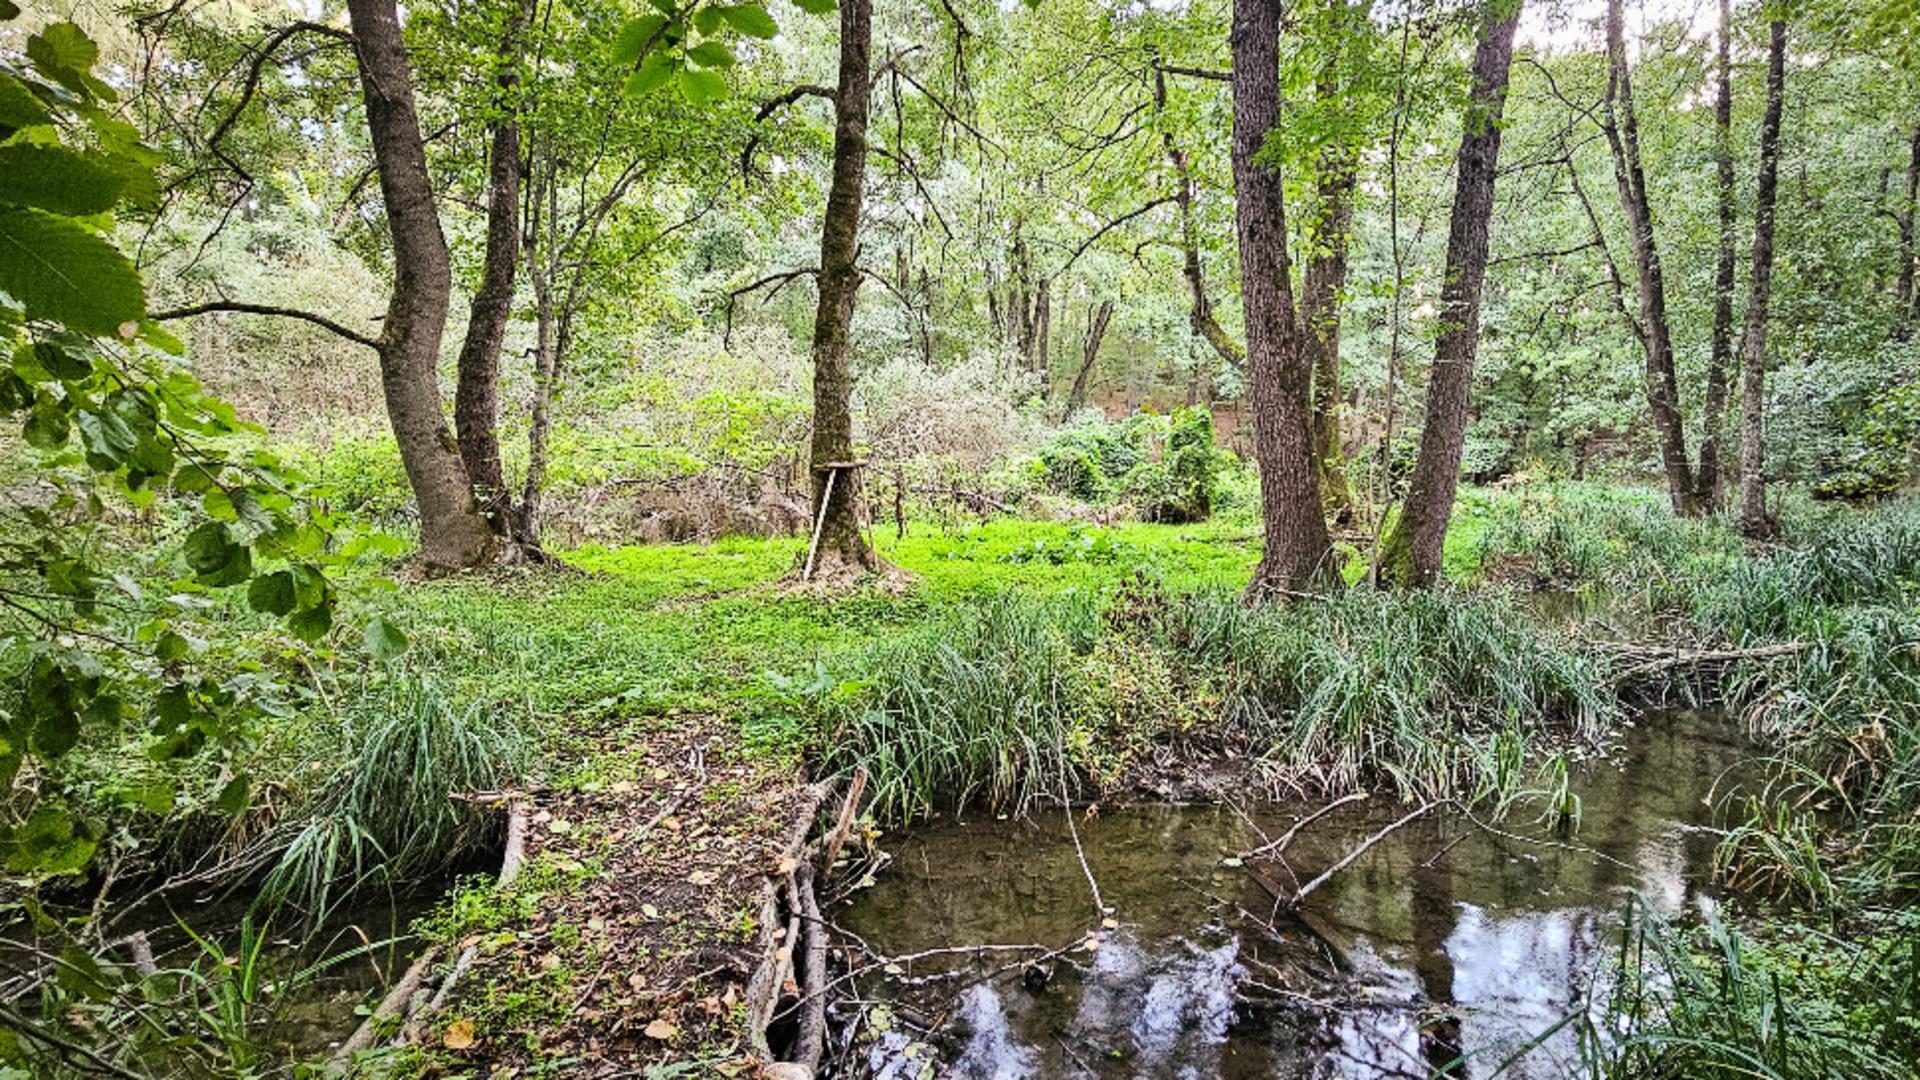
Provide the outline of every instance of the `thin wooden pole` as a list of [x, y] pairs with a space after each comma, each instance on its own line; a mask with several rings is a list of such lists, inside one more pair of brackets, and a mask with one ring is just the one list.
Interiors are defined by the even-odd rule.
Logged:
[[807, 556], [803, 569], [802, 580], [809, 581], [814, 564], [826, 517], [833, 494], [834, 485], [839, 471], [839, 466], [830, 464], [821, 504], [811, 538]]

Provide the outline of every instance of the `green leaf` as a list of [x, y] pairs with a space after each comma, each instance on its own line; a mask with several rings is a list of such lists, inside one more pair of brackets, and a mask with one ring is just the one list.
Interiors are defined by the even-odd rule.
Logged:
[[794, 0], [795, 5], [808, 14], [817, 15], [824, 15], [837, 10], [836, 0]]
[[715, 33], [725, 24], [725, 18], [719, 9], [713, 6], [704, 6], [695, 10], [692, 16], [693, 25], [701, 35], [710, 35]]
[[76, 419], [89, 465], [98, 471], [109, 471], [122, 465], [137, 444], [138, 438], [123, 418], [112, 412], [83, 410], [77, 414]]
[[29, 58], [43, 74], [78, 92], [88, 93], [90, 88], [82, 79], [92, 68], [98, 57], [98, 46], [73, 22], [51, 24], [40, 33], [29, 37], [26, 50]]
[[282, 570], [255, 578], [248, 588], [248, 603], [255, 611], [277, 616], [287, 615], [295, 609], [296, 599], [296, 589], [293, 576], [289, 571]]
[[679, 68], [681, 61], [662, 52], [656, 51], [648, 56], [637, 71], [630, 76], [625, 87], [626, 95], [637, 97], [651, 92], [666, 84]]
[[36, 751], [48, 758], [57, 758], [63, 756], [78, 742], [79, 730], [79, 717], [77, 713], [65, 708], [43, 713], [39, 718], [33, 731], [33, 744]]
[[325, 637], [332, 625], [332, 606], [324, 603], [312, 607], [299, 610], [287, 618], [287, 626], [292, 633], [303, 642], [314, 643]]
[[246, 809], [250, 794], [250, 781], [244, 773], [233, 777], [222, 789], [218, 797], [218, 805], [221, 811], [229, 815], [236, 815]]
[[729, 68], [734, 66], [737, 61], [733, 54], [725, 45], [718, 41], [704, 41], [686, 51], [688, 59], [699, 66], [709, 68]]
[[671, 16], [678, 13], [678, 8], [675, 0], [648, 0], [649, 4], [659, 11], [666, 15]]
[[648, 15], [628, 20], [622, 27], [613, 48], [613, 60], [622, 67], [633, 65], [654, 41], [656, 35], [666, 23], [666, 17], [659, 15]]
[[138, 323], [145, 313], [145, 297], [140, 278], [132, 264], [107, 240], [66, 219], [32, 209], [0, 207], [0, 288], [24, 305], [28, 317], [48, 319], [89, 335], [116, 336], [122, 323]]
[[44, 124], [49, 121], [49, 113], [44, 105], [22, 81], [0, 72], [0, 126], [20, 128]]
[[251, 576], [251, 556], [248, 548], [234, 541], [226, 525], [216, 522], [206, 522], [190, 532], [185, 541], [183, 550], [187, 563], [201, 583], [211, 586], [225, 586], [237, 584]]
[[75, 382], [86, 378], [92, 371], [92, 362], [84, 355], [62, 347], [54, 342], [42, 341], [33, 346], [33, 359], [52, 377], [68, 382]]
[[16, 18], [21, 14], [21, 10], [13, 0], [0, 0], [0, 21], [7, 21]]
[[408, 644], [405, 634], [384, 617], [375, 617], [365, 626], [364, 641], [366, 650], [377, 659], [384, 661], [394, 659], [404, 652]]
[[163, 662], [171, 662], [183, 659], [190, 653], [191, 647], [187, 638], [171, 629], [160, 634], [155, 645], [155, 657]]
[[764, 7], [753, 3], [742, 3], [719, 8], [723, 18], [739, 32], [747, 36], [762, 39], [772, 39], [777, 33], [777, 24]]
[[727, 96], [727, 85], [725, 79], [715, 72], [686, 68], [679, 73], [679, 89], [687, 100], [697, 106], [704, 106]]
[[161, 780], [144, 785], [122, 789], [117, 793], [121, 801], [156, 814], [165, 814], [173, 808], [177, 792], [173, 781]]
[[66, 215], [96, 214], [112, 209], [128, 182], [128, 177], [102, 164], [96, 159], [63, 146], [19, 143], [0, 145], [0, 203], [35, 207]]
[[30, 445], [36, 448], [49, 451], [56, 450], [65, 444], [70, 430], [67, 414], [50, 401], [43, 401], [30, 412], [23, 428], [23, 438]]

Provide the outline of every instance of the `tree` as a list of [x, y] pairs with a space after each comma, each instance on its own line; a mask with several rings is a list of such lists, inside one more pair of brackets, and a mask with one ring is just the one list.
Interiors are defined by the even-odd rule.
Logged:
[[1309, 588], [1332, 570], [1330, 541], [1325, 522], [1313, 452], [1309, 388], [1311, 373], [1302, 350], [1293, 297], [1282, 181], [1266, 152], [1267, 136], [1278, 126], [1280, 105], [1278, 41], [1280, 0], [1234, 0], [1231, 27], [1233, 124], [1232, 153], [1251, 402], [1260, 475], [1265, 546], [1247, 593], [1257, 599]]
[[1716, 64], [1716, 87], [1713, 152], [1715, 165], [1718, 222], [1711, 338], [1698, 466], [1695, 471], [1695, 489], [1699, 510], [1710, 513], [1718, 510], [1721, 502], [1721, 459], [1730, 367], [1732, 359], [1733, 309], [1736, 269], [1735, 261], [1736, 199], [1731, 131], [1732, 92], [1730, 0], [1720, 0]]
[[1741, 532], [1750, 538], [1765, 538], [1775, 530], [1766, 508], [1764, 425], [1767, 325], [1772, 288], [1773, 253], [1787, 30], [1785, 18], [1777, 11], [1770, 20], [1766, 101], [1760, 132], [1760, 157], [1755, 199], [1755, 217], [1748, 304], [1741, 344], [1742, 394], [1740, 521]]
[[1405, 587], [1429, 587], [1439, 575], [1446, 532], [1457, 488], [1469, 410], [1474, 360], [1478, 345], [1481, 292], [1487, 266], [1491, 219], [1501, 137], [1501, 124], [1521, 0], [1488, 0], [1483, 11], [1462, 140], [1456, 158], [1456, 183], [1440, 308], [1440, 329], [1428, 388], [1426, 417], [1407, 497], [1381, 548], [1378, 571], [1384, 581]]
[[814, 369], [814, 422], [809, 461], [812, 472], [811, 512], [818, 533], [812, 573], [828, 579], [882, 568], [862, 530], [863, 505], [854, 451], [849, 333], [862, 271], [857, 263], [867, 147], [867, 126], [871, 88], [871, 0], [843, 0], [840, 6], [838, 81], [835, 92], [832, 174], [822, 228], [817, 307], [812, 342]]
[[1628, 222], [1632, 244], [1640, 318], [1634, 329], [1645, 354], [1645, 387], [1649, 410], [1658, 439], [1672, 507], [1676, 514], [1693, 514], [1697, 509], [1696, 489], [1686, 450], [1683, 423], [1680, 411], [1665, 280], [1641, 155], [1639, 125], [1636, 113], [1623, 27], [1623, 0], [1608, 0], [1606, 22], [1609, 75], [1602, 126], [1612, 154], [1620, 202]]
[[515, 5], [507, 14], [495, 63], [498, 98], [488, 125], [485, 251], [479, 284], [472, 297], [466, 333], [458, 358], [454, 418], [459, 448], [475, 497], [496, 533], [535, 545], [534, 536], [519, 534], [503, 467], [497, 430], [499, 358], [506, 331], [512, 317], [521, 242], [520, 211], [522, 174], [518, 55], [525, 30], [533, 17], [534, 0], [509, 0]]

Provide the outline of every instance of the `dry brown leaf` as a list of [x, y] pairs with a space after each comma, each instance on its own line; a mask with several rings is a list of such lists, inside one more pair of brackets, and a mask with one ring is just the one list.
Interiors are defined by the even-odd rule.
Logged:
[[644, 1034], [650, 1038], [663, 1041], [670, 1039], [678, 1033], [678, 1027], [666, 1018], [662, 1017], [651, 1021], [644, 1030]]
[[470, 1047], [476, 1042], [475, 1029], [471, 1020], [459, 1019], [449, 1025], [443, 1037], [443, 1045], [449, 1050], [462, 1050]]

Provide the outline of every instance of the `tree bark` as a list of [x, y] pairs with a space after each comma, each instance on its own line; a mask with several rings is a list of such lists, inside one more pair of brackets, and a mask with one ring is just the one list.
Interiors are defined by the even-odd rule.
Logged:
[[[1343, 520], [1352, 510], [1352, 494], [1347, 480], [1340, 428], [1340, 367], [1341, 303], [1348, 272], [1348, 254], [1358, 158], [1356, 147], [1339, 146], [1328, 149], [1319, 160], [1315, 214], [1308, 231], [1309, 252], [1301, 300], [1304, 348], [1312, 380], [1312, 414], [1314, 457], [1323, 500], [1335, 520]], [[1320, 80], [1318, 94], [1324, 101], [1337, 95], [1336, 76], [1330, 71]]]
[[1479, 334], [1479, 311], [1486, 266], [1501, 134], [1501, 122], [1521, 4], [1516, 0], [1489, 0], [1483, 11], [1482, 31], [1472, 67], [1472, 83], [1464, 132], [1456, 163], [1456, 194], [1452, 210], [1441, 305], [1441, 324], [1427, 395], [1426, 416], [1407, 498], [1380, 551], [1379, 572], [1383, 581], [1400, 586], [1429, 587], [1439, 576], [1447, 527], [1457, 488], [1468, 416], [1473, 369]]
[[1620, 201], [1629, 225], [1635, 269], [1645, 367], [1645, 391], [1661, 454], [1673, 511], [1687, 516], [1696, 512], [1695, 486], [1685, 445], [1685, 435], [1679, 404], [1663, 267], [1656, 240], [1652, 209], [1646, 186], [1623, 27], [1623, 0], [1609, 0], [1606, 19], [1609, 63], [1609, 79], [1602, 126], [1611, 149]]
[[1905, 178], [1904, 199], [1896, 218], [1899, 231], [1898, 250], [1898, 265], [1895, 283], [1897, 314], [1896, 335], [1899, 340], [1907, 340], [1911, 335], [1914, 323], [1920, 320], [1920, 294], [1916, 294], [1916, 274], [1920, 272], [1920, 253], [1916, 244], [1916, 232], [1920, 230], [1920, 126], [1916, 126], [1912, 134]]
[[1281, 0], [1234, 0], [1231, 29], [1233, 126], [1231, 153], [1236, 192], [1236, 213], [1256, 454], [1259, 463], [1265, 546], [1248, 591], [1251, 598], [1266, 598], [1308, 588], [1332, 572], [1331, 552], [1313, 459], [1309, 394], [1310, 370], [1302, 353], [1292, 291], [1281, 177], [1256, 157], [1278, 122], [1280, 105], [1278, 51]]
[[1069, 394], [1068, 402], [1063, 414], [1063, 420], [1075, 410], [1085, 403], [1087, 383], [1090, 373], [1096, 362], [1106, 332], [1115, 308], [1115, 301], [1106, 298], [1090, 313], [1087, 333], [1082, 345], [1082, 358]]
[[1733, 299], [1736, 281], [1736, 199], [1731, 134], [1732, 93], [1730, 0], [1720, 0], [1720, 21], [1718, 47], [1714, 153], [1716, 162], [1719, 230], [1717, 249], [1712, 336], [1706, 382], [1702, 436], [1695, 478], [1698, 505], [1702, 512], [1713, 513], [1721, 507], [1721, 467], [1723, 435], [1733, 348]]
[[549, 275], [537, 267], [532, 275], [536, 313], [536, 342], [534, 356], [533, 388], [528, 439], [529, 456], [519, 505], [514, 510], [513, 532], [524, 544], [537, 548], [543, 524], [544, 487], [549, 455], [552, 407], [561, 351], [552, 286]]
[[1033, 339], [1028, 357], [1028, 369], [1042, 376], [1042, 395], [1046, 394], [1050, 374], [1051, 280], [1043, 276], [1038, 282], [1034, 298], [1033, 329]]
[[[1203, 339], [1228, 366], [1240, 371], [1245, 365], [1244, 350], [1228, 335], [1217, 319], [1207, 289], [1193, 214], [1195, 192], [1190, 161], [1176, 143], [1171, 126], [1162, 121], [1162, 139], [1165, 153], [1173, 169], [1175, 178], [1175, 200], [1179, 213], [1183, 262], [1182, 271], [1191, 295], [1190, 326], [1194, 333]], [[1166, 101], [1165, 71], [1155, 67], [1155, 104], [1163, 112]]]
[[849, 334], [861, 274], [856, 264], [867, 147], [867, 128], [870, 98], [871, 0], [842, 0], [840, 7], [840, 48], [832, 176], [823, 224], [816, 318], [812, 344], [814, 364], [814, 421], [811, 448], [813, 520], [820, 522], [814, 574], [830, 579], [882, 566], [861, 531], [861, 489], [856, 470], [843, 468], [831, 487], [827, 482], [836, 469], [853, 459]]
[[466, 335], [458, 358], [454, 421], [459, 447], [477, 501], [496, 533], [509, 532], [513, 514], [499, 448], [497, 391], [500, 353], [513, 308], [520, 241], [519, 207], [521, 196], [520, 128], [516, 95], [518, 46], [533, 11], [532, 0], [519, 0], [502, 34], [497, 78], [499, 115], [489, 125], [489, 169], [486, 242], [480, 281], [471, 303]]
[[443, 412], [437, 373], [439, 352], [451, 301], [451, 266], [427, 166], [395, 0], [350, 0], [348, 7], [357, 46], [367, 123], [394, 251], [395, 280], [378, 346], [384, 397], [401, 456], [420, 514], [422, 568], [431, 573], [476, 565], [492, 558], [497, 542], [474, 501], [471, 484]]
[[1755, 201], [1755, 218], [1750, 289], [1741, 347], [1742, 395], [1740, 510], [1741, 532], [1749, 538], [1764, 538], [1773, 532], [1773, 522], [1767, 513], [1764, 468], [1764, 391], [1767, 325], [1770, 301], [1780, 132], [1782, 121], [1786, 22], [1777, 18], [1770, 21], [1767, 95], [1760, 136], [1760, 159]]

